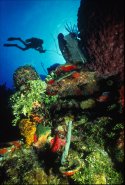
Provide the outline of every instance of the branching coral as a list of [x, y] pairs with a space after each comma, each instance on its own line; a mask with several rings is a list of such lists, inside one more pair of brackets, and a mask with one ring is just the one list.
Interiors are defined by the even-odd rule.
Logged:
[[36, 107], [36, 102], [37, 104], [37, 108], [42, 109], [42, 105], [41, 104], [43, 101], [45, 95], [46, 87], [46, 83], [40, 80], [34, 80], [32, 81], [28, 81], [27, 84], [29, 85], [30, 89], [31, 90], [23, 91], [17, 91], [10, 99], [11, 104], [12, 106], [13, 114], [15, 117], [14, 121], [13, 119], [13, 124], [16, 125], [21, 118], [21, 114], [22, 115], [29, 118], [35, 105], [35, 109]]

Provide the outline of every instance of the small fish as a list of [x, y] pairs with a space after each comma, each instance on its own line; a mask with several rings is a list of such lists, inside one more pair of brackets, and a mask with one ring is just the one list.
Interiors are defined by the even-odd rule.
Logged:
[[100, 97], [96, 100], [99, 102], [107, 102], [109, 99], [109, 92], [103, 92], [101, 96], [98, 96]]

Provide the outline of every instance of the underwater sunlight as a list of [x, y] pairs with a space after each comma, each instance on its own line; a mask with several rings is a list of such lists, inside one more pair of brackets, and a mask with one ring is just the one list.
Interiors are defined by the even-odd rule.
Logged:
[[[46, 74], [41, 65], [41, 63], [43, 64], [45, 69], [55, 63], [64, 64], [65, 61], [59, 49], [58, 45], [58, 41], [57, 37], [60, 32], [66, 34], [68, 33], [65, 28], [65, 23], [77, 24], [77, 12], [80, 4], [80, 0], [52, 0], [54, 1], [48, 0], [17, 0], [19, 1], [13, 0], [0, 0], [0, 28], [1, 26], [0, 33], [0, 84], [6, 83], [7, 87], [12, 88], [13, 86], [13, 74], [17, 67], [27, 64], [32, 65], [36, 68], [37, 72], [42, 75], [46, 75]], [[8, 42], [7, 40], [9, 37], [13, 37], [20, 38], [24, 40], [34, 37], [42, 39], [44, 40], [43, 46], [46, 51], [45, 53], [40, 53], [31, 49], [24, 51], [20, 50], [15, 47], [6, 47], [2, 46], [7, 43], [8, 44], [19, 44], [20, 46], [24, 46], [17, 40]]]

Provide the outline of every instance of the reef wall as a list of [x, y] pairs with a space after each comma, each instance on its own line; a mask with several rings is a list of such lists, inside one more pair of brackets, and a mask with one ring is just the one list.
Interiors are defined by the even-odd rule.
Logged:
[[123, 80], [124, 66], [124, 53], [123, 55], [124, 49], [124, 4], [123, 0], [108, 0], [110, 1], [102, 0], [81, 0], [81, 3], [78, 12], [78, 27], [80, 34], [81, 41], [80, 45], [83, 51], [86, 55], [88, 62], [87, 66], [88, 68], [96, 70], [99, 74], [109, 76], [109, 75], [120, 74], [121, 79]]

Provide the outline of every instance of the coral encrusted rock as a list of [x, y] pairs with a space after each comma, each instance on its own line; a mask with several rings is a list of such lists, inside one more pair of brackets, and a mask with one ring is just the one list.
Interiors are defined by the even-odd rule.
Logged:
[[22, 87], [20, 86], [26, 86], [27, 82], [30, 80], [39, 80], [40, 78], [40, 77], [36, 71], [35, 68], [29, 65], [24, 65], [26, 66], [21, 66], [17, 68], [13, 75], [14, 84], [16, 88], [16, 90], [18, 90]]
[[88, 68], [96, 70], [100, 75], [104, 75], [107, 76], [116, 74], [120, 74], [120, 77], [123, 81], [124, 67], [124, 54], [123, 56], [124, 48], [124, 7], [123, 0], [108, 0], [110, 1], [102, 0], [81, 0], [81, 3], [78, 12], [78, 27], [80, 34], [81, 42], [80, 44], [83, 51], [86, 55], [88, 62], [87, 64]]

